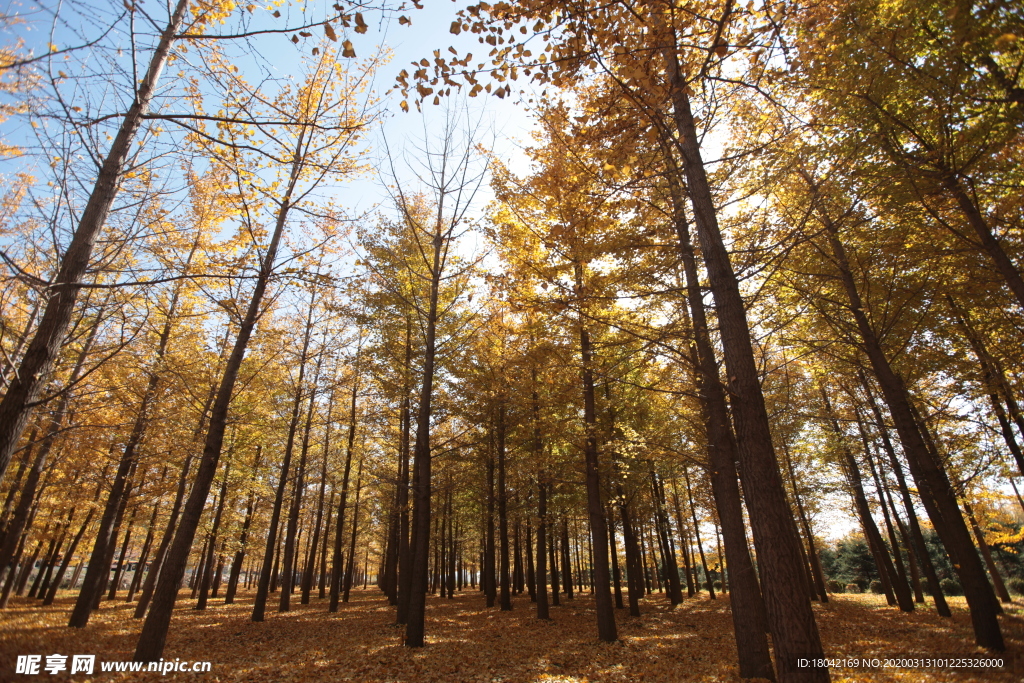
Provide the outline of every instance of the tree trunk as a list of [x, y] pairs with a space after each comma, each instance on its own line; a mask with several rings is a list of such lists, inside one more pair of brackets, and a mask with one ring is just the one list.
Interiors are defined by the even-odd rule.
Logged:
[[675, 556], [669, 543], [668, 522], [665, 506], [664, 493], [661, 482], [655, 471], [653, 461], [649, 461], [652, 491], [652, 497], [655, 507], [658, 538], [663, 550], [664, 557], [665, 579], [668, 587], [667, 591], [670, 603], [674, 606], [681, 603], [682, 599], [678, 568]]
[[763, 585], [772, 586], [764, 595], [779, 679], [786, 683], [828, 681], [829, 677], [827, 668], [798, 668], [797, 661], [800, 657], [822, 658], [823, 650], [810, 602], [803, 588], [803, 572], [800, 556], [800, 540], [787, 502], [774, 448], [742, 297], [718, 223], [714, 202], [702, 159], [698, 136], [675, 49], [664, 50], [670, 94], [686, 180], [717, 314], [729, 384], [740, 469], [756, 545], [759, 551], [758, 560]]
[[829, 602], [828, 594], [820, 559], [815, 544], [812, 530], [800, 495], [789, 449], [787, 444], [783, 444], [783, 451], [795, 503], [797, 507], [798, 514], [808, 545], [808, 552], [814, 588], [821, 602]]
[[0, 479], [4, 475], [37, 400], [48, 382], [76, 306], [79, 290], [88, 271], [93, 247], [104, 225], [119, 188], [133, 143], [150, 106], [161, 74], [188, 10], [190, 0], [178, 0], [150, 60], [146, 73], [135, 91], [135, 97], [123, 119], [109, 150], [99, 170], [95, 184], [50, 288], [50, 295], [38, 327], [0, 403]]
[[568, 531], [568, 524], [567, 519], [563, 513], [562, 522], [562, 538], [560, 546], [562, 566], [562, 587], [567, 599], [567, 600], [573, 600], [573, 575], [570, 557], [571, 551], [570, 537]]
[[910, 612], [915, 608], [908, 584], [898, 580], [894, 565], [871, 513], [864, 490], [858, 464], [845, 441], [845, 435], [841, 429], [829, 398], [824, 387], [819, 387], [832, 430], [838, 440], [849, 483], [853, 492], [855, 503], [869, 547], [874, 557], [888, 605], [898, 604], [901, 611]]
[[495, 542], [495, 526], [494, 522], [496, 497], [495, 492], [495, 469], [493, 456], [489, 445], [486, 466], [487, 504], [485, 526], [485, 541], [483, 563], [483, 584], [486, 608], [493, 607], [496, 599], [495, 567], [496, 563]]
[[[42, 604], [45, 606], [51, 605], [54, 601], [64, 575], [85, 532], [92, 520], [95, 514], [95, 507], [90, 509], [86, 518], [65, 554], [59, 570], [51, 583]], [[73, 582], [69, 587], [73, 587]]]
[[[684, 476], [687, 488], [687, 493], [696, 540], [699, 553], [701, 560], [701, 564], [704, 574], [704, 581], [708, 590], [710, 599], [714, 600], [716, 597], [713, 585], [711, 581], [702, 542], [692, 494], [691, 484], [688, 472], [688, 467], [684, 467]], [[807, 566], [802, 561], [801, 565]]]
[[839, 239], [838, 229], [826, 214], [821, 217], [828, 233], [835, 264], [838, 268], [863, 345], [887, 403], [912, 474], [921, 494], [922, 502], [955, 567], [969, 604], [977, 645], [1001, 652], [1005, 647], [997, 616], [1000, 609], [974, 547], [946, 473], [929, 452], [914, 417], [906, 387], [901, 377], [893, 370], [867, 317], [848, 262], [845, 249]]
[[943, 617], [951, 617], [951, 613], [940, 586], [938, 578], [924, 539], [914, 507], [913, 501], [900, 464], [888, 435], [888, 431], [864, 371], [859, 369], [858, 374], [869, 401], [883, 445], [899, 487], [906, 514], [913, 544], [912, 549], [920, 566], [925, 574], [927, 584], [938, 614]]
[[358, 533], [362, 472], [365, 458], [361, 456], [357, 470], [356, 485], [356, 494], [354, 506], [351, 537], [348, 561], [348, 566], [345, 573], [344, 587], [342, 599], [347, 604], [353, 580], [353, 575], [355, 564], [355, 552]]
[[396, 527], [397, 539], [395, 550], [397, 557], [397, 607], [396, 624], [407, 624], [411, 581], [411, 569], [412, 565], [410, 523], [410, 507], [409, 494], [411, 461], [410, 457], [411, 435], [411, 370], [412, 352], [411, 337], [412, 325], [411, 318], [407, 313], [406, 327], [405, 358], [403, 372], [403, 392], [401, 422], [399, 478], [396, 490], [396, 506], [398, 513], [398, 522]]
[[532, 602], [536, 602], [536, 567], [534, 559], [534, 550], [532, 520], [528, 517], [526, 521], [525, 542], [525, 556], [526, 568], [525, 585]]
[[[586, 474], [587, 508], [593, 546], [599, 548], [608, 548], [608, 537], [603, 504], [601, 500], [601, 485], [599, 472], [596, 412], [591, 341], [588, 329], [581, 318], [579, 322], [579, 333], [581, 360], [581, 374], [584, 404], [584, 424], [585, 430], [584, 451]], [[594, 591], [599, 639], [605, 642], [617, 641], [617, 631], [611, 594], [609, 565], [607, 553], [595, 553], [594, 580]], [[579, 296], [583, 295], [582, 267], [578, 262], [575, 266], [576, 291]]]
[[[79, 353], [63, 393], [50, 420], [48, 427], [30, 468], [13, 513], [4, 530], [3, 541], [0, 545], [0, 568], [6, 567], [10, 563], [22, 536], [30, 530], [30, 511], [41, 494], [40, 481], [56, 439], [61, 432], [68, 415], [68, 409], [71, 396], [70, 388], [77, 382], [82, 373], [86, 359], [91, 350], [100, 326], [99, 321], [100, 315], [90, 331]], [[36, 433], [34, 428], [27, 446], [26, 460], [30, 458]], [[0, 479], [4, 476], [0, 468]]]
[[624, 604], [622, 594], [621, 575], [616, 544], [614, 513], [610, 507], [607, 516], [609, 523], [609, 537], [611, 560], [611, 565], [613, 584], [613, 592], [616, 609], [624, 609]]
[[497, 409], [496, 435], [497, 439], [497, 499], [499, 530], [500, 554], [500, 611], [508, 611], [512, 609], [511, 594], [511, 576], [509, 538], [507, 507], [505, 433], [505, 406], [502, 402]]
[[870, 444], [864, 424], [860, 409], [855, 407], [856, 420], [863, 445], [865, 457], [874, 482], [879, 500], [879, 505], [882, 511], [892, 552], [893, 560], [896, 572], [894, 581], [903, 586], [910, 586], [906, 569], [903, 562], [900, 547], [885, 499], [882, 483], [875, 466], [871, 451]]
[[[255, 282], [255, 287], [223, 374], [211, 414], [210, 423], [198, 471], [175, 537], [169, 549], [165, 567], [160, 576], [153, 594], [153, 603], [142, 629], [134, 657], [134, 661], [147, 662], [159, 660], [162, 654], [177, 592], [177, 588], [183, 577], [189, 553], [216, 470], [225, 434], [228, 411], [233, 391], [247, 346], [257, 322], [284, 230], [289, 209], [302, 166], [305, 132], [305, 126], [299, 133], [288, 184], [282, 198], [273, 233]], [[259, 615], [262, 620], [262, 608]]]
[[974, 514], [973, 507], [964, 499], [964, 508], [966, 513], [979, 548], [984, 559], [990, 575], [997, 595], [1002, 603], [1011, 603], [1012, 601], [992, 556], [990, 549], [984, 537], [984, 534]]
[[240, 533], [239, 546], [234, 557], [225, 597], [225, 604], [233, 604], [237, 589], [241, 569], [246, 557], [248, 537], [255, 511], [257, 502], [255, 485], [258, 479], [258, 471], [261, 460], [262, 450], [262, 444], [258, 444], [252, 468], [252, 477], [250, 483], [250, 490], [246, 506], [246, 513]]
[[622, 522], [626, 564], [629, 610], [630, 616], [640, 617], [639, 599], [643, 594], [640, 553], [633, 527], [628, 501], [620, 484], [617, 490], [620, 517]]
[[147, 534], [142, 547], [134, 575], [127, 594], [125, 602], [131, 602], [142, 583], [142, 579], [155, 536], [156, 524], [160, 510], [159, 501], [154, 507], [147, 529]]
[[984, 250], [989, 256], [1019, 305], [1024, 309], [1024, 280], [1000, 243], [989, 227], [981, 211], [957, 174], [949, 172], [943, 180], [943, 185], [960, 207], [969, 224], [975, 232]]
[[332, 567], [329, 612], [337, 612], [342, 590], [342, 582], [345, 569], [343, 558], [344, 529], [352, 459], [356, 430], [357, 404], [359, 381], [359, 362], [361, 350], [361, 333], [354, 367], [353, 382], [349, 405], [349, 428], [346, 449], [346, 457], [339, 505], [336, 521], [335, 541], [332, 559]]
[[135, 505], [129, 518], [126, 531], [122, 545], [120, 555], [111, 581], [107, 598], [109, 600], [114, 600], [118, 591], [133, 530], [133, 526], [138, 510], [138, 505]]
[[[327, 510], [320, 552], [320, 564], [321, 570], [319, 575], [318, 596], [321, 600], [327, 597], [327, 583], [330, 572], [328, 571], [327, 558], [328, 547], [330, 546], [330, 536], [329, 531], [331, 526], [335, 492], [333, 482], [332, 484], [331, 494], [327, 504]], [[390, 552], [387, 548], [384, 552]]]
[[545, 472], [541, 471], [538, 476], [538, 524], [536, 537], [537, 541], [536, 554], [536, 594], [537, 618], [543, 620], [550, 620], [548, 598], [547, 563], [547, 492], [544, 480]]
[[412, 555], [409, 609], [405, 640], [406, 647], [424, 647], [425, 607], [428, 572], [431, 511], [431, 462], [430, 423], [435, 365], [436, 343], [436, 327], [438, 316], [439, 285], [441, 277], [441, 260], [444, 238], [439, 214], [437, 227], [433, 240], [433, 252], [428, 309], [425, 322], [425, 337], [423, 367], [423, 380], [420, 394], [414, 455], [414, 461], [417, 475], [415, 483], [411, 549]]
[[522, 523], [517, 515], [514, 525], [514, 531], [512, 535], [513, 542], [512, 561], [513, 568], [512, 577], [512, 592], [516, 594], [522, 594], [525, 584], [525, 572], [521, 541], [522, 529]]
[[1018, 424], [1024, 433], [1024, 422], [1020, 418], [1020, 411], [1004, 376], [996, 369], [994, 360], [989, 354], [980, 336], [974, 328], [969, 316], [948, 294], [946, 299], [969, 340], [982, 372], [982, 387], [989, 395], [991, 404], [999, 422], [1002, 435], [1017, 465], [1019, 473], [1024, 477], [1024, 456], [1014, 434], [998, 394], [1002, 393], [1008, 397], [1008, 403], [1015, 412]]
[[[320, 537], [322, 529], [325, 497], [327, 480], [327, 466], [334, 399], [334, 390], [332, 389], [329, 397], [327, 414], [325, 424], [324, 445], [321, 462], [320, 487], [318, 496], [316, 516], [313, 528], [313, 535], [311, 541], [302, 583], [301, 604], [309, 604], [313, 584], [316, 572], [316, 556], [320, 548]], [[326, 572], [326, 567], [321, 559], [320, 566], [321, 575]]]
[[194, 609], [201, 611], [206, 609], [214, 564], [215, 549], [228, 491], [228, 479], [230, 471], [232, 445], [225, 463], [222, 485], [219, 494], [219, 501], [217, 505], [210, 536], [208, 553], [205, 570], [202, 576], [198, 603]]
[[[182, 467], [175, 498], [162, 539], [144, 582], [139, 602], [133, 615], [135, 619], [141, 618], [146, 612], [159, 574], [162, 569], [166, 554], [172, 540], [187, 485], [188, 477], [193, 456], [190, 452], [186, 457]], [[203, 414], [205, 418], [205, 409]]]
[[[548, 527], [551, 532], [548, 538], [548, 563], [550, 568], [551, 602], [552, 606], [560, 606], [560, 596], [559, 575], [557, 559], [557, 537], [554, 524], [549, 524]], [[549, 520], [551, 513], [549, 512]]]
[[[321, 367], [324, 355], [322, 351], [317, 357], [313, 381], [310, 387], [306, 418], [300, 450], [300, 459], [295, 474], [284, 544], [284, 573], [287, 579], [283, 584], [278, 607], [278, 612], [286, 612], [290, 610], [290, 600], [293, 587], [297, 556], [297, 536], [305, 486], [305, 472], [308, 455], [309, 438], [315, 406], [315, 400]], [[301, 356], [299, 377], [296, 389], [296, 397], [290, 429], [288, 446], [292, 446], [299, 411], [298, 407], [303, 388], [303, 372], [307, 357], [308, 349], [313, 328], [313, 316], [315, 308], [317, 290], [313, 289], [311, 293]], [[282, 478], [287, 476], [288, 470], [283, 467]]]

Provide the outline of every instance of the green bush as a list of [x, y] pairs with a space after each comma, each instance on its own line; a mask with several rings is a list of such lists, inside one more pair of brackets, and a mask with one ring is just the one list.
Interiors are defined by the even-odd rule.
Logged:
[[940, 588], [945, 595], [962, 595], [962, 588], [958, 582], [951, 578], [946, 578], [939, 581]]
[[855, 583], [850, 583], [845, 585], [845, 593], [854, 593], [858, 594], [863, 592], [862, 588], [859, 584]]
[[1020, 595], [1024, 595], [1024, 579], [1018, 578], [1011, 578], [1007, 583], [1008, 588], [1014, 593]]
[[872, 580], [869, 587], [871, 593], [876, 594], [880, 594], [884, 593], [882, 583], [878, 580]]
[[833, 593], [844, 593], [844, 585], [838, 581], [834, 580], [828, 580], [826, 586], [828, 592]]

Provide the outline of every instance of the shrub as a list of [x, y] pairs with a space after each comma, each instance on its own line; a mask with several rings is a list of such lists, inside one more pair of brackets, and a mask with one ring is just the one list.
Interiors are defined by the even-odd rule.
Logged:
[[863, 592], [862, 588], [859, 584], [855, 583], [850, 583], [845, 585], [845, 593], [856, 593], [858, 594]]
[[955, 580], [951, 578], [946, 578], [939, 581], [940, 588], [945, 595], [962, 595], [962, 589], [959, 583]]
[[722, 583], [719, 579], [713, 582], [713, 583], [715, 590], [721, 591], [722, 587]]
[[1024, 579], [1018, 578], [1011, 578], [1007, 583], [1009, 589], [1013, 592], [1019, 595], [1024, 595]]
[[882, 583], [878, 580], [872, 580], [869, 587], [871, 593], [876, 594], [880, 594], [884, 593]]
[[826, 586], [828, 592], [833, 593], [844, 593], [844, 585], [838, 581], [834, 580], [828, 580]]

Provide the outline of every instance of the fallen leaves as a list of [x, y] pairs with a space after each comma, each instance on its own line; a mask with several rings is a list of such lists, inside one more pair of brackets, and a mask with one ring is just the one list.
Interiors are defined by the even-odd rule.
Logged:
[[[271, 613], [263, 624], [250, 622], [251, 595], [244, 595], [231, 607], [214, 602], [208, 611], [196, 612], [184, 593], [173, 619], [164, 657], [213, 662], [210, 674], [161, 674], [157, 672], [98, 674], [95, 681], [205, 680], [210, 681], [357, 681], [363, 683], [477, 681], [489, 683], [580, 683], [650, 681], [739, 681], [728, 599], [694, 598], [673, 611], [659, 594], [642, 600], [643, 617], [634, 619], [617, 610], [620, 642], [598, 643], [592, 601], [586, 593], [551, 609], [552, 621], [537, 621], [527, 596], [516, 596], [512, 613], [485, 608], [480, 592], [466, 590], [451, 600], [428, 598], [426, 648], [411, 651], [401, 645], [404, 628], [394, 626], [394, 612], [376, 590], [353, 591], [353, 600], [331, 615], [319, 599], [283, 614]], [[842, 595], [825, 605], [814, 605], [827, 657], [924, 654], [977, 656], [963, 599], [953, 598], [954, 618], [942, 620], [928, 607], [904, 616], [873, 595]], [[131, 619], [133, 604], [105, 602], [84, 631], [65, 627], [73, 598], [67, 597], [44, 609], [35, 601], [16, 599], [0, 615], [0, 678], [13, 671], [16, 654], [96, 654], [99, 661], [130, 660], [142, 622]], [[833, 681], [1019, 681], [1021, 672], [950, 670], [832, 670]], [[1008, 646], [1004, 658], [1024, 663], [1024, 607], [1016, 602], [1002, 622]], [[83, 680], [58, 674], [47, 681]]]

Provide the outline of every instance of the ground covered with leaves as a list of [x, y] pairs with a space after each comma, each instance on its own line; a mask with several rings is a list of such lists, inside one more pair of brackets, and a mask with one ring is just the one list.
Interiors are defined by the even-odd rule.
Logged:
[[[244, 594], [234, 605], [213, 604], [207, 611], [196, 612], [184, 591], [167, 640], [165, 660], [211, 661], [210, 673], [98, 673], [93, 676], [63, 673], [31, 676], [14, 674], [17, 654], [53, 655], [95, 654], [98, 662], [131, 659], [142, 622], [131, 619], [134, 605], [106, 602], [83, 631], [65, 627], [74, 598], [68, 596], [43, 609], [37, 602], [17, 598], [0, 615], [0, 681], [154, 681], [158, 680], [251, 681], [351, 681], [375, 683], [471, 681], [498, 682], [739, 681], [728, 599], [693, 598], [674, 610], [657, 594], [642, 601], [643, 617], [634, 619], [618, 611], [619, 643], [598, 643], [592, 601], [586, 593], [551, 609], [552, 621], [540, 623], [527, 596], [517, 597], [512, 613], [485, 608], [482, 595], [474, 590], [460, 593], [452, 600], [428, 597], [427, 627], [428, 647], [413, 651], [401, 646], [403, 630], [394, 626], [394, 612], [376, 590], [353, 591], [352, 601], [328, 615], [325, 602], [316, 599], [287, 613], [270, 612], [263, 624], [249, 621], [253, 596]], [[827, 604], [815, 606], [827, 657], [941, 657], [986, 655], [974, 645], [964, 599], [952, 598], [953, 619], [940, 619], [929, 606], [905, 616], [874, 595], [837, 595]], [[1001, 619], [1007, 643], [1003, 670], [899, 669], [832, 669], [834, 681], [1024, 681], [1024, 602], [1015, 602]]]

